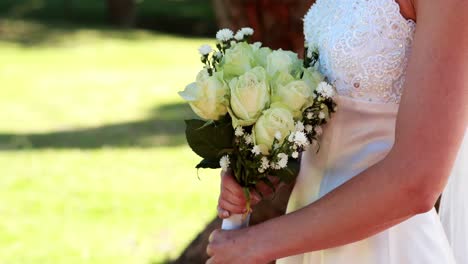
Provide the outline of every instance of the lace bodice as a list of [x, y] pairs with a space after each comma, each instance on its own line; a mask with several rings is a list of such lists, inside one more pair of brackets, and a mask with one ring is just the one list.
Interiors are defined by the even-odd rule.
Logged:
[[412, 44], [416, 24], [412, 20], [407, 20], [401, 15], [398, 4], [393, 0], [317, 0], [305, 17], [304, 22], [304, 32], [307, 44], [318, 49], [320, 56], [320, 70], [337, 87], [338, 94], [362, 100], [384, 103], [399, 103], [404, 82], [407, 63]]

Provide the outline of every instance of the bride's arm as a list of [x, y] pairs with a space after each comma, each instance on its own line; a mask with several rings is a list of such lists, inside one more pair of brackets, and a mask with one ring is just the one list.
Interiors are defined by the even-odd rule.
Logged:
[[396, 130], [396, 140], [393, 148], [384, 160], [373, 166], [336, 189], [314, 203], [298, 211], [240, 231], [214, 231], [207, 253], [214, 256], [209, 262], [213, 263], [251, 263], [250, 256], [255, 255], [254, 263], [261, 263], [286, 256], [343, 245], [363, 239], [386, 229], [412, 216], [430, 210], [444, 187], [453, 164], [467, 126], [468, 118], [468, 25], [465, 18], [468, 11], [468, 1], [458, 0], [419, 0], [417, 9], [418, 21], [412, 56], [409, 63], [404, 94], [401, 101]]

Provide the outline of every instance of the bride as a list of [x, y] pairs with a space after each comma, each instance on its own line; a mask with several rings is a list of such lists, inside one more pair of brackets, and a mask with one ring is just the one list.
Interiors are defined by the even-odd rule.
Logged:
[[[412, 0], [317, 0], [304, 19], [305, 36], [309, 46], [318, 48], [320, 56], [320, 70], [336, 85], [338, 110], [334, 117], [324, 129], [320, 153], [309, 149], [302, 157], [301, 170], [290, 198], [287, 214], [252, 227], [230, 231], [217, 230], [212, 233], [207, 250], [209, 264], [230, 263], [265, 263], [278, 259], [277, 263], [339, 264], [431, 264], [468, 264], [468, 242], [467, 202], [463, 198], [468, 190], [467, 156], [468, 144], [468, 22], [468, 1], [462, 0]], [[222, 185], [219, 203], [221, 217], [244, 212], [245, 198], [230, 173], [222, 175]], [[441, 212], [442, 223], [433, 206], [444, 189]]]

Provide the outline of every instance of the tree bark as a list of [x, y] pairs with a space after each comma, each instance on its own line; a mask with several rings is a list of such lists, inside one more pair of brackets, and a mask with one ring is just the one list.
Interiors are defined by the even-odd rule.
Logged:
[[107, 4], [109, 17], [111, 22], [115, 25], [122, 27], [132, 27], [135, 23], [136, 13], [136, 9], [135, 0], [107, 0]]
[[262, 41], [264, 45], [275, 49], [279, 48], [293, 50], [302, 56], [304, 44], [302, 19], [306, 12], [315, 1], [313, 0], [218, 0], [212, 0], [219, 28], [227, 27], [235, 30], [245, 26], [249, 26], [255, 29], [254, 41]]

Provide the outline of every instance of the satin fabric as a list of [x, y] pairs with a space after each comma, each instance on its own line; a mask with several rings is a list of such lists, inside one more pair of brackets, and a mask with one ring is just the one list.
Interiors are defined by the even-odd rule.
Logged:
[[[394, 142], [396, 117], [398, 110], [398, 104], [371, 103], [342, 96], [336, 96], [338, 108], [331, 121], [325, 126], [318, 154], [315, 146], [304, 152], [301, 164], [301, 170], [289, 201], [287, 212], [292, 212], [310, 204], [321, 197], [381, 160], [388, 154]], [[368, 264], [455, 264], [453, 254], [438, 216], [434, 209], [427, 213], [418, 215], [378, 234], [357, 242], [334, 248], [288, 257], [277, 261], [278, 264], [341, 264], [345, 263]]]
[[460, 148], [447, 185], [442, 195], [441, 206], [439, 211], [441, 220], [458, 264], [464, 264], [468, 263], [468, 193], [467, 195], [468, 187], [468, 129], [466, 129], [463, 142]]

